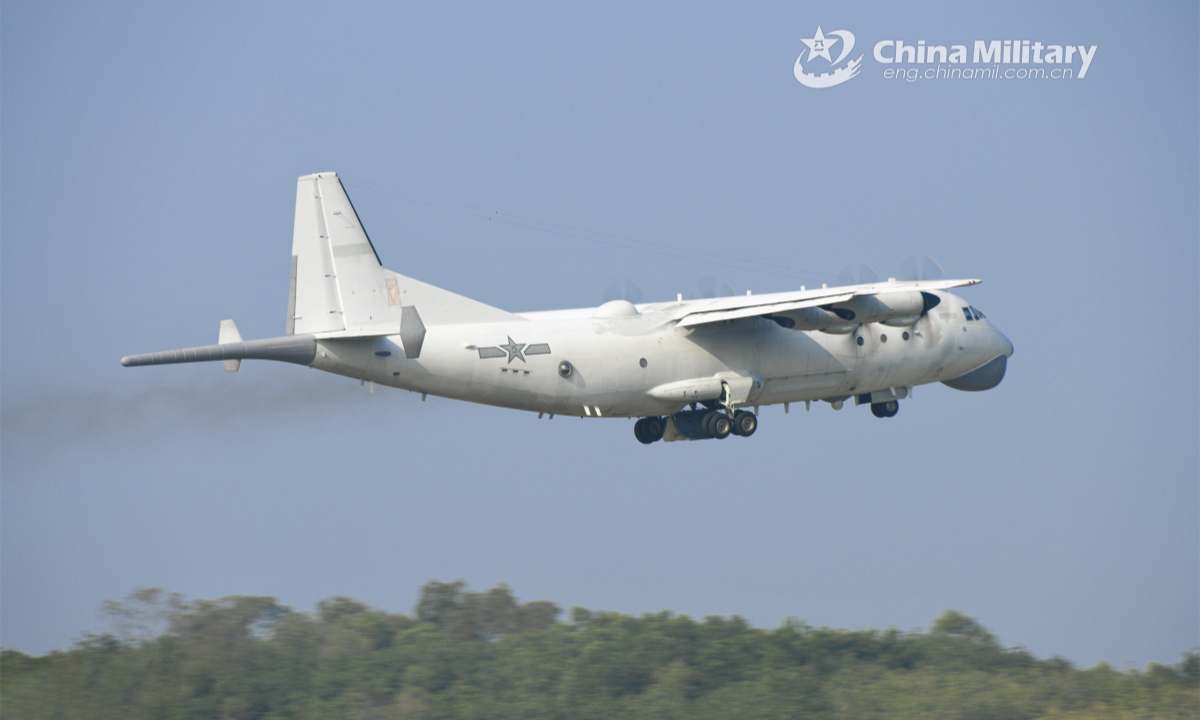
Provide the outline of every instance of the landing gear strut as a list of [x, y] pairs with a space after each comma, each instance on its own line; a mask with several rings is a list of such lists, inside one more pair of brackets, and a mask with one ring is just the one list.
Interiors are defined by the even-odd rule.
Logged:
[[719, 439], [725, 437], [730, 433], [747, 438], [757, 430], [757, 419], [754, 413], [744, 410], [736, 410], [730, 386], [722, 382], [722, 396], [717, 402], [725, 408], [724, 418], [728, 421], [730, 427], [729, 431], [719, 435], [715, 425], [711, 427], [706, 424], [705, 429], [710, 430], [709, 434]]
[[885, 402], [871, 404], [871, 411], [874, 416], [880, 418], [889, 418], [895, 416], [898, 411], [898, 401], [894, 400], [889, 400]]

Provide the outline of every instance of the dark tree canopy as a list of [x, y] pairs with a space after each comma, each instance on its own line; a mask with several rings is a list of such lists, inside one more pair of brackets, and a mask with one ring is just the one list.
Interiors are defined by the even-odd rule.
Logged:
[[297, 612], [268, 597], [241, 596], [186, 602], [178, 595], [151, 588], [103, 605], [112, 632], [84, 637], [72, 650], [34, 657], [10, 649], [0, 653], [0, 710], [5, 718], [228, 718], [233, 720], [431, 718], [971, 718], [983, 719], [1196, 718], [1200, 712], [1200, 655], [1187, 653], [1179, 664], [1119, 672], [1103, 664], [1081, 671], [1060, 659], [1040, 660], [1019, 649], [1005, 649], [978, 621], [950, 609], [934, 621], [929, 632], [831, 630], [790, 620], [775, 630], [755, 629], [736, 616], [695, 619], [666, 612], [634, 616], [572, 608], [570, 623], [557, 622], [558, 607], [547, 601], [519, 603], [506, 585], [474, 593], [462, 582], [430, 582], [423, 588], [413, 617], [382, 611], [341, 596], [320, 602], [313, 613]]

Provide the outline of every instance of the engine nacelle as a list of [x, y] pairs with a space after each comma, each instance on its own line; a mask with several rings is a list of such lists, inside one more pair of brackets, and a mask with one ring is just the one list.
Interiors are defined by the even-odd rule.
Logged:
[[925, 300], [921, 292], [917, 291], [898, 292], [856, 297], [848, 301], [829, 306], [830, 310], [846, 321], [853, 321], [861, 323], [886, 323], [900, 319], [919, 318], [925, 308]]
[[882, 324], [894, 327], [910, 327], [916, 323], [920, 319], [920, 315], [915, 315], [911, 316], [908, 316], [893, 318], [882, 321]]
[[860, 323], [881, 323], [897, 327], [907, 327], [912, 325], [929, 309], [939, 304], [940, 299], [935, 295], [918, 291], [902, 291], [854, 298], [846, 302], [788, 311], [771, 315], [771, 319], [785, 327], [802, 331], [819, 330], [829, 333], [851, 333]]

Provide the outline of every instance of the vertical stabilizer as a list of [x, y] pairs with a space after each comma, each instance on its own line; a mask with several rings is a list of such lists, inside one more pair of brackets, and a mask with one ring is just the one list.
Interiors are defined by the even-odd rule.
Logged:
[[[233, 319], [221, 320], [219, 328], [218, 345], [225, 345], [235, 343], [242, 343], [243, 339]], [[241, 359], [227, 359], [223, 361], [226, 372], [236, 372], [240, 369]]]
[[289, 299], [288, 335], [342, 331], [384, 330], [396, 324], [390, 313], [383, 267], [336, 173], [320, 173], [299, 178], [298, 182], [292, 256], [292, 289]]

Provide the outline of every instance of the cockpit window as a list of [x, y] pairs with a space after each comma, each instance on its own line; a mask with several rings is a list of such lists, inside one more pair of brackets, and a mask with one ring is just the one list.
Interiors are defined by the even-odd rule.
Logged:
[[969, 307], [963, 307], [962, 309], [967, 321], [970, 321], [974, 319], [972, 315], [971, 311]]
[[972, 306], [966, 306], [962, 308], [965, 316], [968, 321], [976, 320], [980, 320], [984, 318], [983, 314]]
[[972, 310], [977, 320], [978, 319], [984, 319], [985, 316], [984, 316], [982, 312], [972, 306]]

